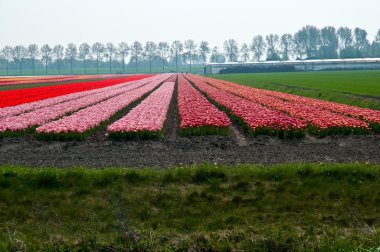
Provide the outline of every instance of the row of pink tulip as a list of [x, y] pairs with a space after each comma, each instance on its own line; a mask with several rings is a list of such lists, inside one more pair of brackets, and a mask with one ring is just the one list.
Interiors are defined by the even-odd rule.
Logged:
[[150, 80], [142, 80], [133, 84], [107, 92], [103, 92], [93, 95], [88, 95], [84, 97], [78, 99], [72, 100], [66, 101], [68, 102], [59, 103], [49, 107], [45, 107], [26, 113], [15, 116], [0, 118], [0, 132], [14, 132], [26, 130], [28, 128], [44, 124], [53, 120], [89, 106], [96, 104], [100, 102], [111, 98], [118, 95], [127, 93], [132, 90], [140, 87], [146, 85]]
[[262, 104], [266, 106], [286, 113], [293, 117], [307, 121], [310, 125], [310, 131], [318, 135], [325, 135], [329, 133], [348, 133], [352, 132], [359, 133], [364, 133], [369, 131], [369, 127], [368, 124], [361, 120], [332, 112], [323, 108], [306, 104], [285, 101], [282, 99], [272, 96], [265, 90], [257, 89], [232, 83], [225, 83], [227, 82], [203, 77], [196, 77], [205, 81], [211, 85], [220, 89], [225, 90], [239, 96], [254, 102]]
[[219, 110], [216, 106], [210, 103], [200, 92], [195, 89], [183, 75], [178, 75], [178, 106], [180, 118], [180, 127], [183, 134], [205, 134], [221, 132], [222, 133], [228, 132], [228, 128], [231, 123], [228, 117], [224, 112]]
[[0, 118], [6, 117], [15, 116], [35, 110], [46, 107], [50, 107], [57, 104], [74, 100], [78, 99], [83, 97], [90, 96], [105, 92], [109, 92], [118, 89], [137, 83], [139, 84], [143, 84], [153, 78], [148, 78], [143, 80], [137, 81], [126, 82], [119, 84], [103, 88], [75, 93], [60, 96], [32, 102], [8, 107], [0, 108]]
[[186, 77], [194, 83], [200, 90], [217, 103], [224, 107], [231, 112], [231, 114], [244, 123], [254, 135], [257, 134], [272, 134], [295, 135], [303, 135], [307, 125], [304, 121], [288, 116], [278, 111], [267, 108], [259, 104], [240, 97], [221, 89], [211, 86], [199, 78], [192, 75], [186, 75]]
[[108, 128], [109, 135], [116, 138], [140, 136], [151, 136], [153, 137], [158, 136], [163, 128], [174, 90], [175, 82], [166, 82], [145, 99], [137, 106], [131, 110], [128, 114], [112, 124]]
[[58, 134], [82, 134], [95, 128], [103, 122], [108, 120], [111, 116], [140, 98], [145, 94], [151, 91], [169, 77], [164, 75], [159, 77], [147, 84], [137, 89], [132, 90], [128, 92], [125, 92], [114, 97], [81, 110], [59, 120], [51, 122], [41, 126], [36, 129], [37, 133], [44, 134], [50, 134], [54, 135]]

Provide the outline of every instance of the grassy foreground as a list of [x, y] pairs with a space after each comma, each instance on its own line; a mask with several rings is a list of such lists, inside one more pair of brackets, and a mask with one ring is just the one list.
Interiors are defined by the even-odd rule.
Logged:
[[212, 75], [211, 78], [222, 79], [249, 86], [295, 94], [319, 99], [333, 101], [362, 107], [366, 107], [380, 110], [380, 70], [374, 70], [372, 71], [342, 71], [320, 72], [303, 72], [281, 73], [266, 73], [244, 74], [228, 74]]
[[380, 244], [380, 165], [352, 164], [341, 165], [319, 164], [263, 166], [244, 165], [231, 167], [206, 164], [194, 167], [181, 167], [164, 170], [142, 169], [108, 169], [100, 170], [79, 168], [67, 169], [47, 169], [0, 166], [0, 251], [157, 251], [229, 251], [233, 250], [252, 251], [353, 251], [377, 251]]

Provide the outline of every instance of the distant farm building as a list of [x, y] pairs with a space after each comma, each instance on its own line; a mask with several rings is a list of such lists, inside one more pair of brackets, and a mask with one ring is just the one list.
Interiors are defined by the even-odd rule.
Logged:
[[208, 74], [231, 73], [244, 73], [267, 72], [283, 72], [306, 71], [311, 71], [356, 70], [371, 70], [380, 69], [380, 58], [363, 58], [359, 59], [339, 59], [317, 60], [305, 60], [283, 61], [252, 62], [211, 63], [205, 66], [205, 73]]

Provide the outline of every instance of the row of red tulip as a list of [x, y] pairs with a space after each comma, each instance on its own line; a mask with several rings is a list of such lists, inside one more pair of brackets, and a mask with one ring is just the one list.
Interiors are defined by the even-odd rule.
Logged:
[[21, 114], [35, 110], [46, 107], [50, 107], [57, 104], [66, 102], [88, 96], [96, 95], [101, 93], [108, 92], [129, 86], [127, 89], [135, 88], [139, 85], [131, 85], [137, 83], [140, 85], [144, 84], [154, 77], [144, 79], [143, 81], [136, 81], [126, 82], [119, 84], [107, 87], [97, 89], [64, 95], [56, 97], [41, 100], [3, 108], [0, 108], [0, 118], [20, 115]]
[[276, 97], [269, 95], [270, 91], [259, 89], [253, 89], [253, 88], [236, 84], [203, 77], [196, 77], [206, 81], [210, 84], [216, 87], [242, 97], [249, 100], [286, 113], [293, 117], [307, 121], [310, 125], [309, 130], [313, 133], [322, 136], [331, 133], [364, 133], [369, 131], [369, 128], [367, 124], [361, 120], [345, 116], [345, 115], [334, 113], [321, 107], [313, 106], [299, 102], [288, 102]]
[[[287, 101], [298, 104], [304, 104], [315, 107], [321, 108], [337, 113], [343, 114], [345, 115], [362, 119], [369, 123], [374, 127], [380, 131], [380, 111], [372, 109], [364, 108], [333, 102], [295, 95], [276, 91], [266, 90], [249, 87], [243, 87], [248, 89], [252, 92], [272, 96]], [[240, 87], [238, 84], [226, 81], [220, 81], [224, 84], [233, 88]]]
[[303, 135], [307, 125], [304, 121], [290, 117], [278, 111], [267, 108], [259, 104], [240, 97], [221, 89], [219, 89], [210, 85], [198, 78], [188, 74], [186, 77], [193, 82], [195, 86], [196, 86], [209, 97], [217, 103], [224, 107], [236, 118], [247, 126], [251, 133], [255, 135], [260, 134], [279, 134], [283, 136], [298, 135]]
[[180, 126], [182, 134], [187, 135], [187, 134], [196, 135], [220, 133], [224, 134], [228, 132], [228, 128], [231, 123], [227, 115], [212, 104], [198, 91], [185, 79], [183, 75], [178, 75], [178, 107], [180, 118]]
[[81, 138], [85, 136], [85, 133], [99, 126], [119, 111], [128, 106], [135, 101], [139, 99], [147, 93], [151, 91], [169, 77], [164, 75], [157, 78], [153, 81], [139, 88], [125, 92], [114, 97], [91, 106], [74, 113], [59, 120], [51, 122], [41, 126], [36, 129], [37, 133], [46, 136], [46, 135], [55, 137], [56, 136], [60, 137], [65, 135], [74, 136]]
[[109, 135], [114, 138], [129, 138], [137, 136], [140, 137], [155, 137], [159, 136], [161, 131], [162, 131], [174, 90], [175, 82], [166, 82], [145, 99], [137, 106], [131, 110], [128, 114], [112, 124], [108, 128]]
[[153, 75], [134, 75], [136, 76], [131, 76], [116, 78], [112, 78], [104, 80], [96, 81], [79, 82], [73, 83], [52, 85], [48, 86], [29, 88], [16, 90], [4, 91], [0, 91], [0, 108], [12, 106], [50, 98], [68, 94], [101, 88], [110, 86], [126, 82], [137, 80], [141, 80], [148, 77], [150, 77]]
[[108, 92], [101, 92], [94, 95], [87, 95], [83, 97], [77, 99], [71, 100], [53, 105], [52, 106], [44, 107], [25, 113], [19, 115], [0, 118], [0, 133], [6, 134], [8, 133], [12, 134], [12, 133], [25, 130], [31, 127], [41, 125], [55, 119], [74, 112], [83, 108], [96, 104], [100, 102], [111, 98], [115, 96], [127, 93], [131, 90], [138, 88], [144, 85], [152, 79], [138, 81], [133, 84], [128, 85], [117, 88]]

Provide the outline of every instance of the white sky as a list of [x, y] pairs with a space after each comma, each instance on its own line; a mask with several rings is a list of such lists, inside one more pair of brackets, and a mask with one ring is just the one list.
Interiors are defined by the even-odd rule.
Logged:
[[369, 35], [368, 39], [372, 41], [377, 31], [380, 27], [380, 0], [220, 0], [83, 0], [0, 0], [0, 46], [21, 44], [26, 45], [31, 43], [55, 45], [59, 43], [65, 45], [70, 42], [78, 44], [84, 42], [92, 43], [97, 41], [118, 43], [122, 41], [130, 43], [136, 40], [143, 42], [150, 40], [157, 42], [162, 41], [185, 40], [191, 38], [198, 42], [202, 40], [208, 41], [213, 45], [221, 46], [226, 39], [235, 38], [239, 43], [250, 42], [253, 36], [259, 34], [265, 35], [271, 33], [281, 34], [287, 32], [292, 34], [304, 26], [310, 24], [320, 28], [327, 25], [339, 26], [360, 27], [366, 29]]

